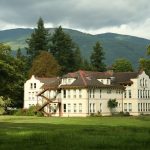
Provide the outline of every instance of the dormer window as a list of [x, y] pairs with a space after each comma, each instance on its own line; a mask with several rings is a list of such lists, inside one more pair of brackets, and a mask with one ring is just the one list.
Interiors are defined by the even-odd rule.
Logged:
[[34, 89], [36, 89], [36, 83], [34, 83]]

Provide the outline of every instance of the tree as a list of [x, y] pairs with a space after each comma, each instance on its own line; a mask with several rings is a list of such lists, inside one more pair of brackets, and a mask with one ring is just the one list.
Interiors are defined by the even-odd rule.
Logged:
[[28, 45], [27, 49], [26, 47], [27, 51], [28, 56], [29, 54], [30, 60], [32, 63], [32, 59], [36, 57], [39, 53], [41, 50], [46, 51], [48, 51], [49, 47], [49, 44], [50, 34], [49, 34], [47, 29], [45, 29], [43, 19], [41, 18], [40, 17], [37, 23], [37, 28], [34, 29], [33, 33], [32, 33], [30, 38], [26, 40], [26, 42]]
[[11, 106], [11, 100], [12, 99], [8, 98], [7, 99], [2, 96], [0, 96], [0, 115], [1, 115], [7, 112], [7, 107]]
[[74, 70], [77, 70], [82, 69], [83, 65], [83, 59], [81, 55], [81, 53], [79, 47], [77, 47], [74, 52], [74, 56], [75, 62]]
[[147, 48], [147, 55], [150, 55], [150, 44]]
[[60, 67], [55, 59], [49, 52], [41, 51], [39, 55], [37, 56], [36, 57], [33, 61], [32, 66], [29, 72], [29, 76], [33, 75], [34, 74], [35, 76], [42, 77], [53, 77], [58, 75], [60, 68]]
[[65, 74], [69, 72], [71, 72], [75, 70], [75, 65], [76, 65], [74, 53], [76, 47], [74, 42], [72, 40], [70, 36], [64, 32], [61, 26], [59, 26], [59, 27], [55, 29], [54, 34], [52, 36], [51, 40], [50, 51], [55, 58], [58, 62], [61, 67], [61, 73], [59, 74]]
[[13, 102], [12, 105], [15, 107], [22, 107], [23, 101], [23, 85], [25, 80], [24, 75], [24, 67], [25, 65], [23, 61], [19, 59], [15, 58], [11, 55], [11, 49], [9, 46], [2, 43], [0, 43], [0, 84], [0, 96], [3, 96], [5, 99], [10, 98], [11, 98]]
[[106, 66], [103, 61], [105, 58], [104, 59], [104, 54], [103, 49], [100, 43], [98, 42], [97, 41], [93, 48], [93, 51], [90, 58], [92, 67], [94, 71], [105, 71], [106, 70]]
[[107, 105], [110, 110], [110, 111], [112, 115], [114, 111], [114, 107], [115, 109], [118, 105], [118, 101], [117, 103], [116, 99], [109, 99], [108, 104]]
[[133, 71], [133, 69], [132, 65], [130, 61], [124, 58], [119, 58], [121, 59], [116, 59], [112, 66], [112, 69], [116, 72], [128, 72]]
[[139, 69], [142, 70], [144, 70], [150, 77], [150, 59], [141, 58], [139, 61]]

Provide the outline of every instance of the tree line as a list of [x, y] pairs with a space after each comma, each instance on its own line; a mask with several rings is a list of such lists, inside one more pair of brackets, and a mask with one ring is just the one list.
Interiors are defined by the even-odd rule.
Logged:
[[[0, 88], [0, 106], [4, 104], [3, 101], [9, 102], [4, 106], [18, 107], [23, 107], [23, 86], [26, 80], [33, 74], [40, 77], [48, 77], [61, 76], [69, 72], [76, 71], [80, 69], [83, 70], [94, 71], [98, 71], [102, 72], [110, 69], [116, 72], [123, 72], [134, 71], [134, 70], [130, 61], [124, 58], [120, 58], [114, 61], [111, 66], [108, 67], [105, 63], [105, 54], [101, 43], [98, 41], [93, 45], [93, 49], [91, 54], [90, 59], [85, 58], [81, 55], [81, 51], [78, 45], [71, 39], [70, 35], [66, 34], [63, 30], [61, 26], [55, 29], [53, 33], [50, 34], [48, 29], [44, 28], [44, 22], [42, 18], [39, 18], [37, 25], [30, 37], [26, 40], [27, 46], [26, 48], [27, 52], [26, 56], [22, 55], [20, 47], [17, 51], [16, 57], [12, 56], [10, 46], [0, 42], [0, 83], [1, 81]], [[146, 73], [150, 75], [150, 59], [141, 58], [139, 61], [139, 70], [144, 69]], [[147, 55], [150, 55], [150, 46], [148, 46], [147, 51]]]

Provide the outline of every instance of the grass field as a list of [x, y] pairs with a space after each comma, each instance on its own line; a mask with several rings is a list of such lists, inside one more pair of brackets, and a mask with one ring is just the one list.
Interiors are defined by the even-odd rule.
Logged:
[[38, 117], [4, 116], [0, 116], [0, 150], [30, 150], [28, 149], [37, 150], [97, 150], [107, 150], [111, 149], [116, 150], [150, 150], [150, 116], [134, 117], [98, 117], [76, 118], [52, 118]]

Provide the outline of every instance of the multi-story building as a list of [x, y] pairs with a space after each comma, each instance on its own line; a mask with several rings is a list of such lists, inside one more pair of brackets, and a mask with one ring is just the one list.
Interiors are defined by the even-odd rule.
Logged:
[[92, 114], [110, 115], [110, 110], [108, 107], [108, 101], [115, 98], [119, 105], [112, 111], [116, 112], [128, 112], [132, 115], [138, 115], [142, 113], [145, 114], [150, 114], [150, 79], [148, 75], [143, 71], [139, 73], [135, 72], [128, 72], [114, 73], [111, 71], [103, 72], [99, 72], [83, 71], [81, 70], [76, 72], [66, 74], [66, 75], [61, 78], [38, 78], [33, 76], [25, 83], [24, 96], [24, 108], [28, 108], [32, 105], [40, 104], [39, 111], [43, 111], [44, 115], [55, 116], [62, 116], [66, 117], [71, 116], [88, 116]]

